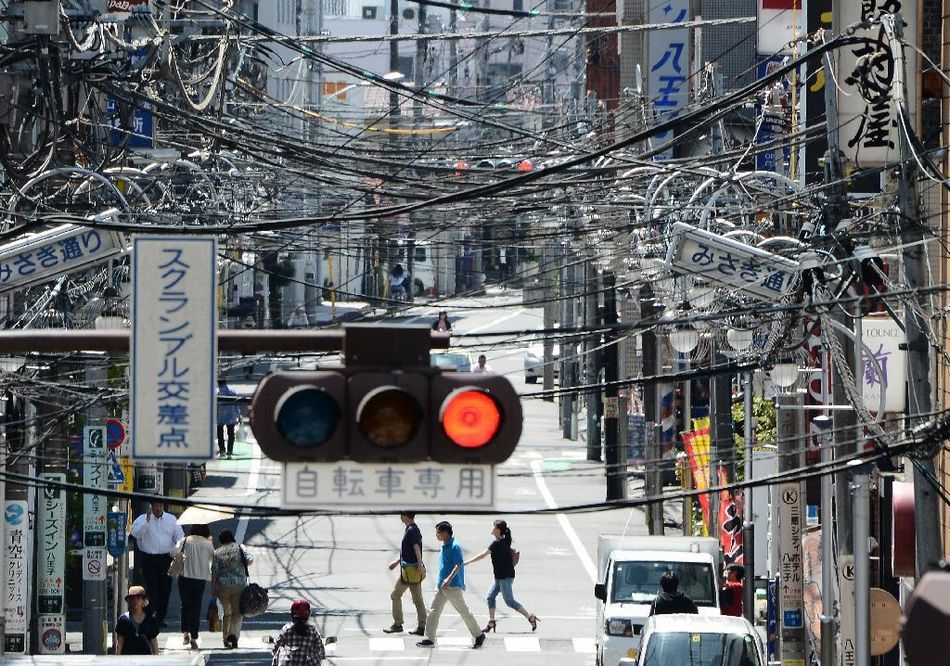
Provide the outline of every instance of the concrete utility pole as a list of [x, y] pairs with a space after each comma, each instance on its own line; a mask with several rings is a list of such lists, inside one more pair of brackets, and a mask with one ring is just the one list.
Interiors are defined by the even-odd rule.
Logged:
[[[903, 258], [905, 281], [910, 289], [915, 290], [930, 284], [926, 273], [927, 245], [923, 240], [931, 235], [920, 219], [916, 184], [917, 178], [916, 159], [908, 142], [907, 132], [899, 131], [901, 166], [899, 173], [899, 199], [901, 239], [904, 247]], [[940, 540], [939, 503], [933, 484], [937, 478], [934, 460], [930, 458], [917, 460], [914, 468], [917, 579], [936, 566], [942, 556]], [[905, 328], [907, 340], [908, 403], [906, 424], [909, 429], [932, 416], [930, 342], [926, 333], [927, 324], [914, 308], [907, 307], [905, 313]], [[882, 26], [887, 36], [894, 60], [892, 95], [895, 104], [902, 107], [904, 120], [910, 118], [907, 101], [905, 61], [901, 39], [903, 29], [900, 14], [881, 16]]]
[[[710, 378], [710, 450], [709, 469], [711, 486], [719, 485], [719, 466], [725, 462], [728, 482], [734, 479], [733, 467], [735, 459], [734, 450], [731, 386], [731, 375], [719, 372]], [[718, 537], [720, 532], [719, 517], [719, 493], [709, 493], [710, 536]], [[710, 363], [713, 368], [727, 361], [711, 338]]]
[[[804, 526], [803, 503], [803, 484], [799, 481], [782, 483], [772, 486], [773, 500], [771, 504], [773, 512], [778, 513], [778, 520], [771, 523], [778, 528], [779, 556], [779, 587], [777, 594], [781, 600], [779, 617], [782, 663], [804, 663], [805, 650], [803, 583], [802, 530]], [[778, 470], [780, 474], [801, 468], [803, 459], [802, 451], [804, 439], [803, 417], [804, 411], [803, 396], [797, 393], [791, 394], [781, 394], [776, 397], [776, 432], [778, 452]]]
[[626, 499], [626, 448], [618, 443], [619, 402], [618, 397], [618, 344], [615, 275], [611, 272], [605, 272], [603, 276], [604, 298], [604, 309], [603, 322], [606, 330], [604, 355], [605, 359], [604, 422], [604, 445], [606, 469], [607, 500]]
[[[599, 288], [599, 276], [593, 260], [587, 260], [584, 265], [584, 327], [587, 332], [584, 343], [587, 374], [584, 384], [589, 385], [599, 384], [601, 364], [600, 337], [590, 332], [598, 328], [600, 324], [597, 311]], [[600, 419], [602, 408], [600, 390], [595, 388], [588, 391], [586, 395], [587, 439], [587, 461], [602, 461]]]
[[[743, 560], [746, 573], [746, 581], [743, 587], [743, 614], [748, 621], [754, 622], [755, 587], [754, 583], [755, 573], [755, 564], [753, 494], [753, 488], [749, 485], [743, 492]], [[748, 371], [744, 376], [744, 480], [748, 483], [753, 477], [752, 463], [753, 453], [753, 371]]]
[[[107, 627], [106, 608], [108, 601], [107, 580], [87, 580], [84, 571], [83, 588], [83, 654], [105, 655], [107, 643]], [[87, 385], [104, 386], [108, 384], [108, 374], [106, 368], [89, 365], [92, 361], [88, 361], [85, 373]], [[107, 413], [104, 405], [97, 403], [88, 409], [89, 424], [104, 424], [107, 417]], [[88, 453], [84, 450], [84, 464], [89, 465]]]
[[[557, 293], [555, 276], [560, 261], [561, 251], [559, 245], [545, 244], [542, 250], [542, 264], [541, 279], [544, 286], [543, 325], [546, 331], [550, 331], [554, 329], [556, 321], [557, 304], [556, 297]], [[553, 340], [551, 334], [547, 333], [544, 337], [543, 346], [543, 390], [549, 394], [543, 398], [546, 402], [555, 400], [549, 393], [554, 390], [554, 359]]]
[[[575, 285], [574, 276], [576, 268], [573, 258], [573, 253], [569, 252], [569, 261], [561, 269], [562, 276], [561, 280], [562, 308], [561, 327], [562, 333], [573, 335], [575, 327], [575, 300], [574, 295]], [[562, 389], [574, 389], [576, 381], [573, 371], [576, 361], [576, 344], [563, 337], [560, 342], [560, 384]], [[561, 394], [561, 414], [562, 434], [565, 439], [576, 439], [575, 393], [570, 392]]]

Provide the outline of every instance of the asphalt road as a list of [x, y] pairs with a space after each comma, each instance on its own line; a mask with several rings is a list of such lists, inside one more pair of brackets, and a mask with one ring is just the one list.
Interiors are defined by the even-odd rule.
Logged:
[[[389, 594], [395, 577], [386, 564], [396, 556], [403, 529], [397, 516], [294, 517], [265, 520], [242, 519], [214, 524], [213, 531], [229, 526], [256, 556], [251, 577], [270, 589], [272, 603], [266, 615], [246, 621], [239, 650], [226, 651], [219, 637], [204, 630], [199, 643], [209, 663], [268, 664], [269, 650], [264, 641], [288, 619], [291, 600], [304, 596], [315, 605], [314, 619], [323, 634], [337, 636], [340, 641], [328, 651], [330, 664], [495, 664], [499, 662], [526, 665], [592, 664], [595, 609], [592, 591], [598, 532], [646, 534], [643, 513], [637, 509], [574, 514], [533, 514], [536, 510], [604, 500], [605, 484], [602, 468], [585, 460], [585, 442], [562, 440], [554, 403], [529, 397], [538, 388], [524, 383], [522, 361], [525, 345], [494, 337], [480, 339], [456, 338], [474, 357], [485, 352], [493, 371], [507, 375], [524, 395], [525, 429], [515, 456], [497, 469], [496, 508], [523, 513], [506, 517], [522, 555], [515, 583], [516, 598], [542, 620], [534, 634], [523, 617], [500, 605], [497, 630], [478, 651], [470, 649], [471, 640], [455, 612], [444, 612], [436, 649], [416, 648], [414, 635], [388, 636], [381, 631], [391, 623]], [[253, 442], [238, 443], [235, 460], [211, 461], [207, 480], [196, 496], [275, 505], [279, 503], [280, 467], [261, 457]], [[447, 304], [456, 334], [541, 328], [541, 310], [521, 308], [519, 291]], [[433, 572], [439, 559], [433, 526], [438, 520], [449, 519], [467, 556], [488, 546], [493, 516], [418, 515], [416, 519], [423, 531], [426, 561]], [[488, 621], [484, 596], [492, 582], [490, 561], [484, 560], [466, 568], [467, 601], [481, 625]], [[175, 619], [170, 618], [171, 625], [162, 642], [167, 654], [185, 654]], [[419, 309], [400, 321], [430, 323], [435, 309]], [[424, 582], [425, 599], [431, 599], [434, 580]], [[408, 594], [403, 604], [408, 619], [414, 616]]]

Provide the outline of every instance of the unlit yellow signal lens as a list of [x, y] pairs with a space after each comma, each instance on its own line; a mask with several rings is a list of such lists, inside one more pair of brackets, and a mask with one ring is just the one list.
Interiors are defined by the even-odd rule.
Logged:
[[405, 445], [414, 437], [421, 423], [422, 411], [417, 401], [408, 392], [392, 386], [379, 388], [367, 394], [360, 403], [357, 412], [357, 422], [365, 437], [381, 448], [390, 448]]
[[501, 417], [499, 406], [491, 396], [482, 391], [463, 389], [449, 396], [443, 406], [441, 419], [443, 428], [447, 436], [457, 445], [464, 448], [477, 448], [488, 444], [496, 435], [500, 427]]

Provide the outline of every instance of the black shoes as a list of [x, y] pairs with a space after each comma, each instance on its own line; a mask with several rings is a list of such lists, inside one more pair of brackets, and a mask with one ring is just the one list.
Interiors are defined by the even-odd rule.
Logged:
[[400, 633], [404, 630], [402, 625], [398, 624], [392, 624], [389, 628], [383, 629], [383, 632], [389, 634], [396, 633]]
[[423, 636], [425, 635], [425, 625], [420, 625], [414, 630], [408, 633], [412, 635]]
[[486, 635], [483, 631], [479, 636], [475, 638], [473, 649], [476, 649], [482, 646], [486, 639]]
[[229, 635], [225, 641], [225, 647], [229, 649], [236, 649], [238, 646], [238, 641], [237, 637], [233, 635]]
[[423, 640], [417, 642], [416, 645], [420, 647], [434, 647], [435, 643], [431, 640], [427, 639], [423, 639]]

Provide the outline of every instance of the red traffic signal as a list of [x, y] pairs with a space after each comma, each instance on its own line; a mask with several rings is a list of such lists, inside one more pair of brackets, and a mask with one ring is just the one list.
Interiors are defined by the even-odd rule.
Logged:
[[286, 462], [330, 462], [346, 459], [362, 462], [410, 463], [431, 460], [442, 463], [498, 464], [512, 455], [522, 431], [522, 411], [519, 397], [510, 383], [502, 376], [440, 371], [436, 369], [385, 370], [356, 367], [331, 371], [274, 373], [261, 381], [250, 406], [251, 427], [263, 452], [272, 460]]
[[520, 399], [509, 381], [502, 376], [470, 373], [445, 373], [434, 376], [431, 383], [430, 416], [431, 427], [430, 450], [432, 459], [444, 463], [471, 463], [496, 464], [507, 460], [514, 451], [521, 436], [523, 418]]

